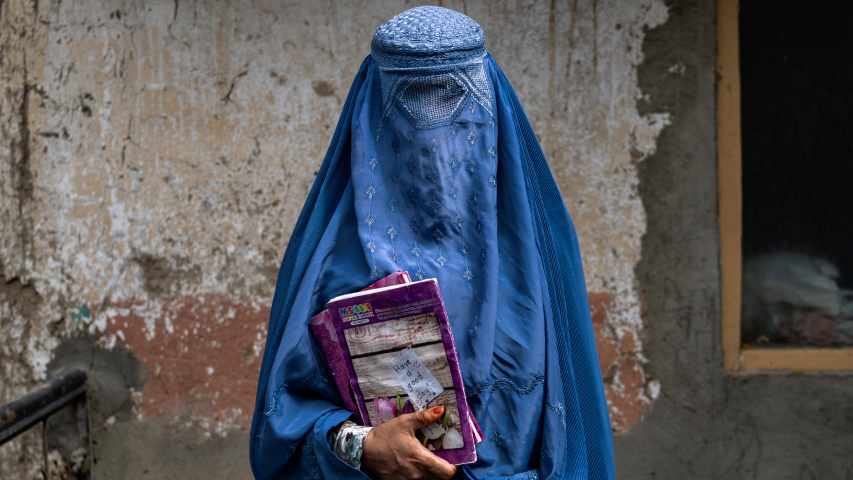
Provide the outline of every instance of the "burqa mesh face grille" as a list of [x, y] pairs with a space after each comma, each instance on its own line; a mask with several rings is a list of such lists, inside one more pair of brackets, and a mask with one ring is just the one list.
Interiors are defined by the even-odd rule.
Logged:
[[411, 121], [415, 128], [430, 128], [451, 123], [466, 103], [468, 97], [480, 104], [490, 115], [494, 116], [493, 103], [493, 92], [487, 79], [482, 61], [478, 61], [436, 72], [432, 71], [403, 72], [397, 71], [380, 71], [380, 82], [383, 94], [384, 116], [388, 115], [391, 108], [399, 107]]
[[467, 66], [464, 71], [469, 77], [476, 88], [484, 94], [490, 90], [482, 64]]
[[492, 112], [492, 100], [491, 89], [487, 80], [486, 77], [485, 71], [482, 64], [478, 64], [465, 67], [463, 71], [473, 85], [474, 89], [474, 94], [483, 107], [488, 111]]
[[450, 121], [466, 97], [466, 89], [450, 72], [423, 77], [415, 77], [403, 88], [399, 96], [400, 105], [414, 121], [416, 127], [425, 128], [444, 123]]

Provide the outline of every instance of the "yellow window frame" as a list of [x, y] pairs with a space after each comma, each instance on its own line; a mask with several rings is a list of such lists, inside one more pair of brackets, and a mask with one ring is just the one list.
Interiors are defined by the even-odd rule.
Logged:
[[725, 369], [731, 373], [740, 374], [770, 372], [791, 373], [853, 372], [853, 348], [820, 348], [784, 347], [762, 348], [743, 345], [741, 338], [742, 264], [742, 178], [741, 122], [741, 93], [739, 59], [739, 0], [717, 0], [717, 125], [719, 220], [720, 231], [722, 342]]

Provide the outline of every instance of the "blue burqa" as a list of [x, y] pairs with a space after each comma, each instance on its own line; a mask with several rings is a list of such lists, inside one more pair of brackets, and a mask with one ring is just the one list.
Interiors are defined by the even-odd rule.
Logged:
[[358, 289], [391, 272], [405, 269], [418, 278], [438, 277], [456, 342], [469, 403], [485, 434], [476, 463], [459, 467], [458, 479], [614, 479], [611, 432], [596, 351], [576, 233], [536, 137], [506, 76], [485, 50], [482, 28], [466, 15], [439, 7], [418, 7], [404, 12], [377, 28], [370, 53], [355, 78], [328, 151], [293, 232], [278, 275], [251, 431], [251, 464], [259, 479], [367, 479], [366, 475], [337, 459], [326, 437], [330, 429], [354, 415], [344, 408], [306, 323], [331, 297]]

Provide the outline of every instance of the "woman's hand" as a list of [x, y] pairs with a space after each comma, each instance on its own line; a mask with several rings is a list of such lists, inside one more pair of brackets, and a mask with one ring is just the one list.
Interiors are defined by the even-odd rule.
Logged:
[[372, 429], [364, 440], [362, 458], [362, 469], [378, 480], [422, 480], [431, 479], [448, 480], [456, 473], [456, 467], [435, 455], [418, 441], [415, 435], [415, 430], [440, 420], [444, 412], [444, 407], [439, 406], [430, 409], [402, 415]]

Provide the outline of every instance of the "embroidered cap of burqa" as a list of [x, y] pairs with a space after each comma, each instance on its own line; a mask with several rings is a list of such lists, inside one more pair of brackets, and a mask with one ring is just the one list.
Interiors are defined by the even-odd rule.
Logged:
[[288, 245], [277, 280], [251, 433], [251, 462], [256, 478], [364, 479], [369, 477], [338, 460], [326, 439], [329, 429], [352, 416], [342, 405], [319, 350], [306, 325], [331, 296], [354, 291], [391, 272], [406, 269], [417, 279], [438, 277], [456, 342], [469, 402], [487, 438], [478, 447], [478, 462], [459, 468], [459, 479], [613, 479], [611, 434], [595, 346], [576, 232], [531, 126], [506, 76], [485, 49], [483, 29], [464, 14], [443, 8], [423, 6], [407, 10], [381, 25], [375, 32], [370, 53], [354, 80], [329, 148]]

